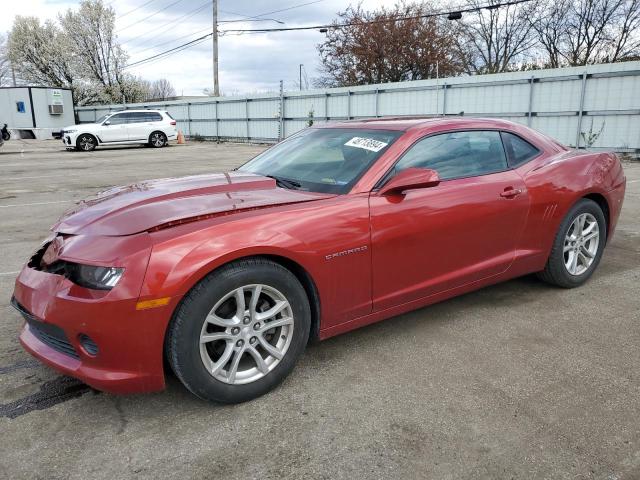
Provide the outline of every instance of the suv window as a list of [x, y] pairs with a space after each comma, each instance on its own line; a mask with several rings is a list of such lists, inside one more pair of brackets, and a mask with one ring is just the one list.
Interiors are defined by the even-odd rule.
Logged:
[[127, 113], [122, 113], [118, 114], [115, 114], [108, 118], [107, 120], [109, 121], [110, 125], [118, 125], [122, 124], [127, 123]]
[[509, 159], [509, 163], [512, 168], [517, 167], [527, 162], [537, 156], [540, 152], [540, 150], [518, 136], [512, 133], [502, 132], [502, 136]]
[[147, 119], [146, 121], [153, 122], [155, 122], [162, 121], [162, 117], [160, 113], [154, 112], [146, 112], [145, 115]]
[[507, 162], [499, 131], [459, 131], [435, 135], [422, 139], [415, 144], [403, 155], [394, 168], [394, 174], [411, 167], [426, 168], [436, 170], [442, 180], [465, 177], [476, 176], [507, 170]]

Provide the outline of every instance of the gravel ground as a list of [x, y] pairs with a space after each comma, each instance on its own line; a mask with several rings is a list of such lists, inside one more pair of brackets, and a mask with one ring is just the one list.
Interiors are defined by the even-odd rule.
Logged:
[[15, 275], [56, 219], [71, 203], [105, 187], [146, 179], [227, 170], [263, 150], [263, 146], [199, 143], [162, 149], [116, 148], [87, 153], [65, 152], [57, 141], [13, 141], [0, 148], [0, 478], [82, 479], [87, 478], [307, 478], [330, 479], [401, 478], [476, 479], [482, 478], [639, 479], [640, 471], [640, 163], [627, 163], [628, 190], [618, 229], [597, 272], [585, 286], [572, 290], [555, 289], [528, 277], [484, 289], [310, 346], [293, 374], [273, 393], [240, 406], [209, 405], [192, 396], [170, 375], [166, 392], [122, 397], [98, 393], [39, 364], [20, 348], [17, 337], [22, 321], [9, 305]]

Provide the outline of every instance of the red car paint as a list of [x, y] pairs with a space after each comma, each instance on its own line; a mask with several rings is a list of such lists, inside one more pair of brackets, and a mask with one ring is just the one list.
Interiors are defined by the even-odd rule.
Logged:
[[[623, 199], [626, 179], [616, 155], [571, 150], [526, 127], [501, 120], [459, 119], [382, 119], [330, 125], [336, 127], [399, 130], [404, 132], [345, 195], [311, 193], [277, 188], [273, 179], [240, 172], [144, 182], [106, 191], [78, 205], [52, 228], [65, 239], [55, 253], [61, 260], [126, 269], [118, 285], [110, 291], [86, 290], [63, 277], [25, 266], [16, 280], [14, 296], [19, 305], [39, 321], [61, 327], [80, 358], [60, 353], [38, 339], [25, 323], [20, 339], [24, 347], [43, 362], [96, 388], [120, 394], [164, 389], [163, 343], [168, 323], [179, 301], [204, 275], [232, 260], [255, 255], [272, 256], [309, 280], [311, 297], [316, 297], [317, 336], [322, 339], [475, 289], [543, 269], [560, 222], [573, 204], [587, 195], [607, 206], [608, 238], [613, 234]], [[439, 132], [470, 129], [499, 130], [516, 133], [540, 149], [542, 154], [518, 168], [488, 175], [444, 181], [434, 187], [411, 190], [402, 195], [381, 195], [375, 186], [405, 150], [421, 137]], [[168, 305], [137, 311], [137, 302], [169, 297]], [[79, 344], [81, 334], [90, 336], [100, 348], [94, 357]]]

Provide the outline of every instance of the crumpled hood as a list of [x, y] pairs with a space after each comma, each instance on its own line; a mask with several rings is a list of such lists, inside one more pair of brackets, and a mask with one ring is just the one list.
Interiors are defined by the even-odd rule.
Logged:
[[101, 192], [92, 197], [82, 201], [75, 207], [64, 214], [52, 230], [64, 234], [74, 234], [116, 236], [133, 234], [149, 230], [155, 227], [186, 219], [207, 215], [293, 203], [305, 202], [333, 196], [328, 194], [322, 194], [277, 188], [274, 179], [244, 172], [231, 172], [222, 174], [212, 174], [146, 181], [126, 186], [116, 187]]

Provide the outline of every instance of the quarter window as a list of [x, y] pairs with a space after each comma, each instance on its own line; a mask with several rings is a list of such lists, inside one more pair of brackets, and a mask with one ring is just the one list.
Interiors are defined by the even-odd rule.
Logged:
[[495, 131], [459, 131], [430, 136], [413, 145], [403, 156], [394, 168], [394, 173], [413, 167], [433, 169], [437, 172], [442, 180], [465, 177], [476, 176], [507, 170], [507, 160], [499, 132]]
[[502, 132], [505, 148], [509, 157], [509, 163], [512, 168], [517, 167], [527, 162], [539, 154], [540, 150], [518, 136], [507, 132]]

